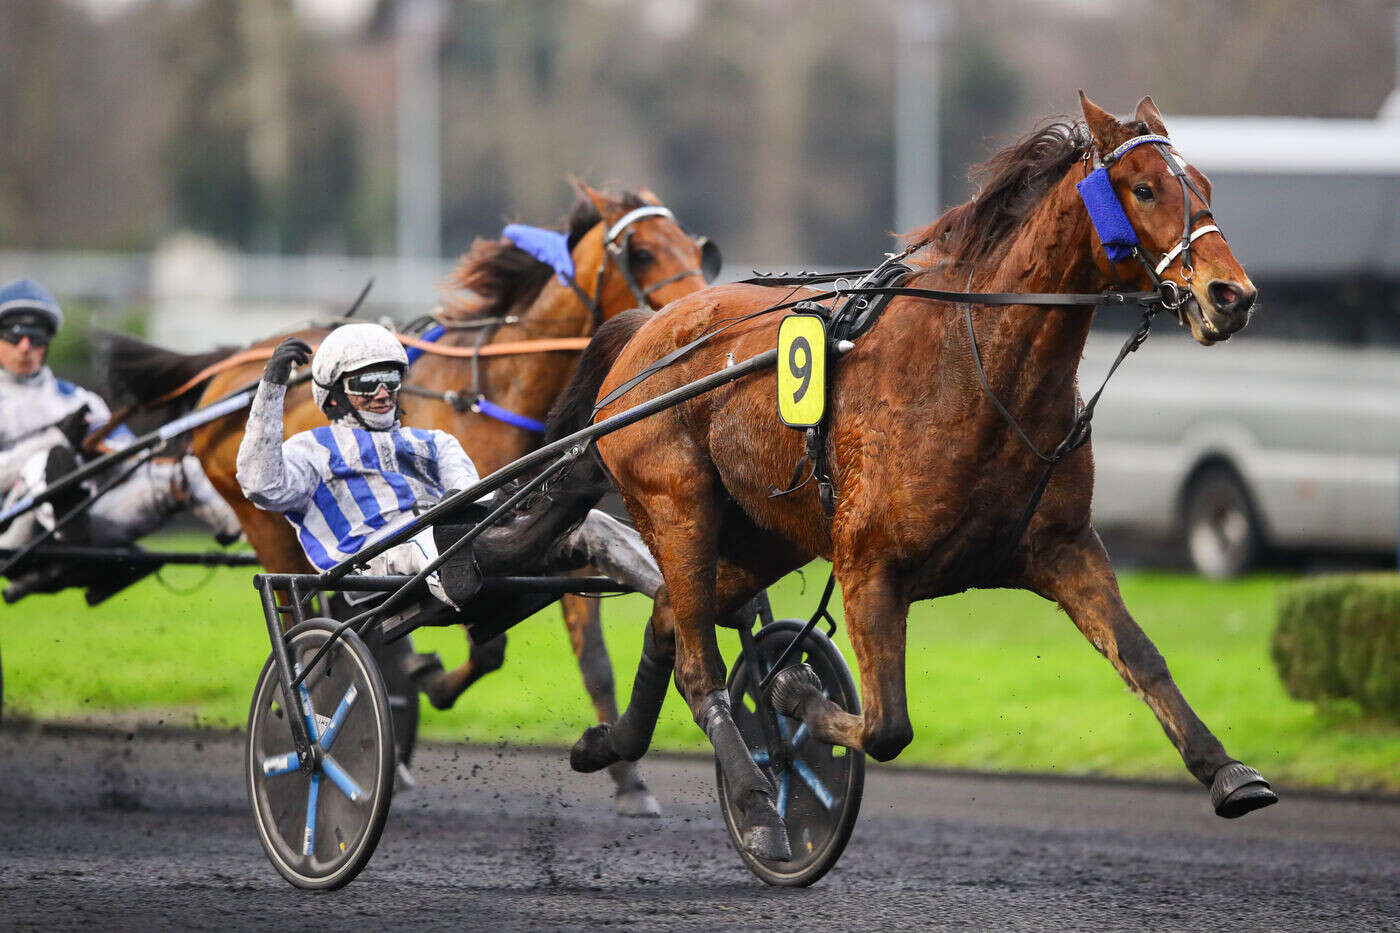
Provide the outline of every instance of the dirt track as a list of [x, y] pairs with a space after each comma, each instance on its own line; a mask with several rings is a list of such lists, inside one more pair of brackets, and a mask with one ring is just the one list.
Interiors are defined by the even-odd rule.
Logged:
[[1231, 823], [1211, 816], [1204, 791], [1092, 782], [952, 776], [874, 767], [869, 775], [861, 822], [840, 865], [816, 887], [801, 892], [766, 888], [741, 867], [715, 814], [712, 766], [698, 759], [648, 759], [644, 768], [667, 812], [661, 820], [637, 821], [614, 817], [603, 778], [573, 776], [559, 752], [431, 745], [419, 753], [417, 790], [397, 797], [383, 841], [365, 873], [341, 893], [310, 895], [288, 887], [267, 863], [254, 835], [239, 775], [240, 741], [224, 734], [41, 733], [9, 727], [0, 732], [0, 928], [289, 929], [596, 927], [925, 928], [1400, 929], [1400, 802], [1334, 799], [1281, 792], [1282, 804]]

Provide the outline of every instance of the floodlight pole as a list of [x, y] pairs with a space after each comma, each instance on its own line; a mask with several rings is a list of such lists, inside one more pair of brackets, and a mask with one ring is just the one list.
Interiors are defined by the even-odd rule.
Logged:
[[939, 56], [942, 31], [949, 15], [943, 0], [901, 0], [894, 26], [896, 45], [896, 74], [894, 120], [895, 142], [895, 231], [905, 232], [929, 223], [941, 212], [942, 204], [939, 189], [940, 167], [939, 126]]
[[400, 295], [413, 284], [410, 278], [413, 259], [437, 259], [441, 256], [440, 137], [440, 38], [445, 12], [443, 0], [402, 0], [396, 13], [397, 91], [396, 131], [397, 163], [397, 251], [400, 258]]

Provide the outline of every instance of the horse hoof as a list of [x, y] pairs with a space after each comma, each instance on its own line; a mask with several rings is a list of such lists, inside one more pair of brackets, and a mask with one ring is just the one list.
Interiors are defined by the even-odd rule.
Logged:
[[1211, 790], [1211, 801], [1217, 815], [1227, 819], [1235, 819], [1255, 810], [1269, 806], [1278, 802], [1278, 797], [1270, 788], [1269, 782], [1256, 770], [1239, 762], [1231, 762], [1220, 768], [1215, 775]]
[[459, 693], [454, 689], [446, 671], [438, 670], [437, 672], [416, 679], [415, 683], [434, 708], [440, 710], [447, 710], [452, 708]]
[[789, 861], [792, 856], [785, 824], [769, 800], [763, 798], [760, 803], [755, 805], [745, 817], [747, 825], [740, 834], [744, 848], [754, 857], [765, 861]]
[[618, 792], [615, 801], [616, 812], [621, 816], [632, 818], [657, 818], [661, 816], [661, 810], [658, 800], [644, 787]]
[[791, 718], [800, 718], [798, 714], [802, 702], [813, 692], [820, 694], [822, 687], [820, 679], [812, 668], [806, 662], [783, 669], [776, 674], [767, 691], [768, 702], [778, 713]]
[[580, 773], [592, 773], [607, 767], [621, 760], [611, 741], [611, 723], [600, 723], [588, 728], [572, 748], [570, 754], [570, 765], [573, 770]]

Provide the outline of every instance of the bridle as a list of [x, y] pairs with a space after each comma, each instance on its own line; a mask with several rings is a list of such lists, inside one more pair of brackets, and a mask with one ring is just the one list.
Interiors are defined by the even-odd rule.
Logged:
[[[1171, 150], [1172, 142], [1163, 135], [1149, 134], [1130, 138], [1100, 160], [1093, 145], [1087, 147], [1084, 156], [1086, 176], [1076, 185], [1102, 244], [1111, 266], [1130, 257], [1137, 259], [1161, 297], [1163, 307], [1173, 313], [1181, 321], [1184, 307], [1190, 296], [1190, 286], [1193, 274], [1192, 243], [1210, 233], [1223, 234], [1213, 222], [1197, 227], [1199, 221], [1214, 218], [1206, 198], [1189, 177], [1184, 161]], [[1179, 242], [1159, 258], [1142, 245], [1113, 188], [1108, 172], [1125, 154], [1140, 145], [1150, 145], [1161, 155], [1169, 171], [1179, 182], [1183, 198], [1183, 230]], [[1181, 260], [1184, 288], [1161, 276], [1176, 259]], [[1205, 207], [1194, 212], [1189, 210], [1193, 193]]]
[[[630, 261], [631, 226], [641, 220], [652, 217], [663, 217], [676, 223], [674, 213], [664, 206], [646, 205], [630, 210], [603, 232], [603, 244], [605, 257], [613, 261], [637, 302], [637, 307], [651, 307], [650, 297], [657, 291], [675, 282], [694, 276], [708, 282], [718, 270], [718, 250], [706, 237], [697, 238], [702, 257], [700, 268], [688, 268], [643, 288]], [[606, 261], [599, 264], [592, 297], [588, 296], [575, 280], [569, 283], [590, 311], [595, 329], [602, 323], [602, 287], [607, 265]]]

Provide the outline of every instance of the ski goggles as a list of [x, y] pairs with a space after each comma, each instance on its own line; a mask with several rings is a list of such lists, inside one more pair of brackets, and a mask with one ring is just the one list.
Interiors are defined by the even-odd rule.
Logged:
[[35, 321], [21, 320], [8, 321], [0, 325], [0, 341], [13, 345], [28, 337], [32, 346], [39, 347], [45, 347], [49, 345], [53, 336], [51, 330], [43, 324]]
[[403, 379], [403, 373], [397, 369], [385, 369], [349, 374], [344, 378], [343, 385], [347, 394], [358, 396], [374, 396], [382, 386], [392, 396], [400, 390]]

